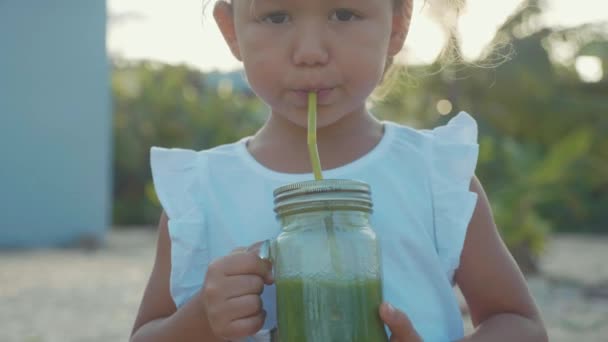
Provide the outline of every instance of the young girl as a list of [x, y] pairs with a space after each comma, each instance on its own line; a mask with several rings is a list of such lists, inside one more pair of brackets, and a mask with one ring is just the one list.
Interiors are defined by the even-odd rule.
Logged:
[[[280, 230], [272, 209], [272, 191], [281, 185], [312, 179], [306, 141], [308, 92], [318, 95], [318, 146], [326, 178], [363, 180], [371, 185], [375, 210], [371, 220], [381, 245], [384, 275], [384, 299], [378, 313], [391, 332], [391, 341], [547, 341], [545, 328], [521, 273], [498, 235], [485, 193], [474, 174], [478, 150], [476, 122], [467, 113], [461, 113], [444, 126], [426, 132], [378, 120], [365, 108], [369, 96], [379, 83], [406, 39], [412, 11], [412, 0], [234, 0], [230, 3], [220, 0], [214, 6], [214, 17], [233, 55], [243, 63], [251, 88], [272, 110], [267, 122], [253, 137], [205, 151], [152, 148], [151, 161], [155, 188], [165, 211], [160, 220], [156, 260], [132, 332], [131, 341], [270, 341], [269, 333], [276, 325], [275, 300], [271, 266], [258, 257], [253, 243], [277, 236]], [[465, 296], [476, 331], [464, 337], [462, 318], [452, 287], [457, 284]]]

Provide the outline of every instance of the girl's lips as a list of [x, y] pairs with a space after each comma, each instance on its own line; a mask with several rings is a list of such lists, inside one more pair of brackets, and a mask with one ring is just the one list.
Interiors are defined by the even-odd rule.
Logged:
[[302, 104], [307, 104], [308, 102], [308, 94], [312, 92], [316, 92], [317, 96], [317, 102], [322, 105], [327, 103], [328, 100], [334, 89], [335, 88], [323, 88], [325, 89], [320, 89], [315, 91], [305, 90], [294, 90], [294, 92], [298, 98], [298, 102]]

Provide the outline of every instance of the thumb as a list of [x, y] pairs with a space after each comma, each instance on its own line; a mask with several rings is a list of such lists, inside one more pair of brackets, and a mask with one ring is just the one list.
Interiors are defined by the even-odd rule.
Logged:
[[384, 302], [380, 307], [380, 317], [389, 328], [391, 332], [390, 342], [422, 342], [422, 340], [415, 330], [411, 322], [405, 313], [394, 308], [391, 304]]

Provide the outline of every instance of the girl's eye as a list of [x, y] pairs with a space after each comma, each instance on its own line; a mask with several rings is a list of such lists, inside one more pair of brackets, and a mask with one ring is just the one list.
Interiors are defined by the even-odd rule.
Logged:
[[338, 9], [332, 14], [331, 19], [332, 20], [343, 21], [345, 22], [354, 20], [359, 18], [359, 16], [354, 13], [350, 10], [346, 9]]
[[287, 14], [282, 12], [274, 12], [276, 13], [271, 13], [262, 17], [261, 20], [263, 22], [273, 24], [283, 24], [287, 22], [289, 18]]

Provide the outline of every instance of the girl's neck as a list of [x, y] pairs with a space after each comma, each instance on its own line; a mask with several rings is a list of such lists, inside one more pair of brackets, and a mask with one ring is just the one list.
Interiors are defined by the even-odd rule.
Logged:
[[[307, 140], [307, 128], [296, 125], [280, 116], [271, 114], [268, 120], [253, 138], [249, 141], [248, 150], [258, 162], [270, 169], [280, 172], [289, 173], [307, 173], [311, 172]], [[379, 142], [384, 134], [383, 125], [367, 111], [362, 111], [347, 116], [337, 122], [317, 130], [317, 144], [323, 169], [332, 169], [349, 163], [361, 157], [373, 149]]]

